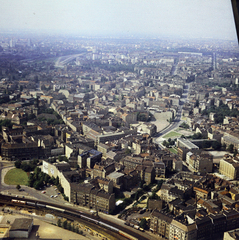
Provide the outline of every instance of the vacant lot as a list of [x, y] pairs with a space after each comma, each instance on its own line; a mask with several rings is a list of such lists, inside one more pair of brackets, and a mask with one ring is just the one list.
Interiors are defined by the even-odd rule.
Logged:
[[177, 132], [181, 134], [181, 135], [188, 136], [192, 135], [196, 132], [194, 132], [187, 129], [179, 128], [175, 131]]
[[5, 176], [4, 181], [6, 184], [11, 185], [18, 185], [16, 184], [23, 185], [27, 185], [28, 181], [28, 177], [26, 172], [25, 172], [21, 169], [14, 168], [10, 170], [9, 170]]

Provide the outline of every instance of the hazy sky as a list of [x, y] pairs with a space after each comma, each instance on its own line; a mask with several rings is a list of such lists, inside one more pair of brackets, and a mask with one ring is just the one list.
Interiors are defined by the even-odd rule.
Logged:
[[145, 35], [149, 34], [154, 36], [167, 35], [198, 37], [208, 37], [236, 39], [236, 33], [230, 0], [0, 0], [0, 29], [25, 30], [45, 30], [85, 34], [106, 34], [110, 35], [117, 34], [131, 35], [140, 34]]

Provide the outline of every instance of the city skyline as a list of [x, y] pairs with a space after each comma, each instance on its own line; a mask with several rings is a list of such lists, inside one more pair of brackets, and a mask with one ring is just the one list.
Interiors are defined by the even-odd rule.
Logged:
[[239, 49], [230, 0], [134, 0], [70, 1], [56, 0], [44, 1], [15, 0], [1, 1], [0, 47], [0, 169], [1, 239], [64, 239], [121, 238], [146, 240], [153, 239], [202, 240], [221, 239], [239, 235]]
[[231, 5], [231, 1], [219, 0], [203, 1], [193, 0], [195, 1], [184, 0], [158, 1], [154, 0], [148, 1], [142, 0], [138, 1], [134, 0], [128, 1], [124, 0], [120, 1], [112, 1], [108, 0], [96, 1], [92, 0], [88, 1], [62, 1], [34, 1], [24, 0], [20, 2], [14, 0], [6, 1], [1, 1], [1, 7], [0, 12], [2, 19], [0, 26], [1, 31], [23, 31], [46, 32], [68, 34], [102, 35], [113, 36], [117, 35], [132, 36], [168, 36], [190, 38], [207, 38], [237, 40], [236, 32], [232, 9]]

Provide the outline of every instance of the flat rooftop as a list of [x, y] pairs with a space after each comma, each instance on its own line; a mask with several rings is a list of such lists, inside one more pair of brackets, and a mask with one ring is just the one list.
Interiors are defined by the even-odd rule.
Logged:
[[114, 179], [124, 176], [124, 174], [119, 172], [114, 172], [110, 173], [107, 177], [107, 178], [112, 179]]
[[182, 145], [189, 149], [198, 149], [200, 148], [187, 139], [181, 138], [179, 138], [177, 139], [179, 148], [181, 144], [182, 147]]

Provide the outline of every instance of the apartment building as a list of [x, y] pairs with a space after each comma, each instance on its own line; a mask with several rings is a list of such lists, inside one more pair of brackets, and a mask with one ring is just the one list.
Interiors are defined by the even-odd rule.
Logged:
[[178, 219], [176, 221], [175, 217], [171, 216], [171, 215], [164, 212], [161, 212], [155, 209], [151, 214], [150, 229], [153, 232], [158, 234], [165, 239], [174, 240], [174, 239], [185, 240], [196, 240], [197, 238], [197, 227], [195, 223], [193, 223], [189, 224], [184, 221], [182, 221]]
[[231, 156], [224, 157], [224, 158], [220, 160], [219, 170], [219, 174], [220, 173], [226, 176], [231, 179], [236, 180], [234, 179], [239, 179], [239, 160], [238, 158], [234, 158]]
[[213, 157], [212, 155], [208, 153], [195, 150], [193, 151], [189, 151], [186, 156], [186, 162], [188, 165], [190, 170], [195, 171], [193, 172], [207, 173], [212, 172], [213, 166]]
[[71, 202], [75, 204], [76, 204], [97, 210], [105, 213], [108, 214], [114, 210], [115, 206], [115, 194], [113, 193], [106, 192], [103, 190], [94, 186], [93, 184], [89, 183], [81, 183], [83, 184], [72, 183], [71, 186]]

